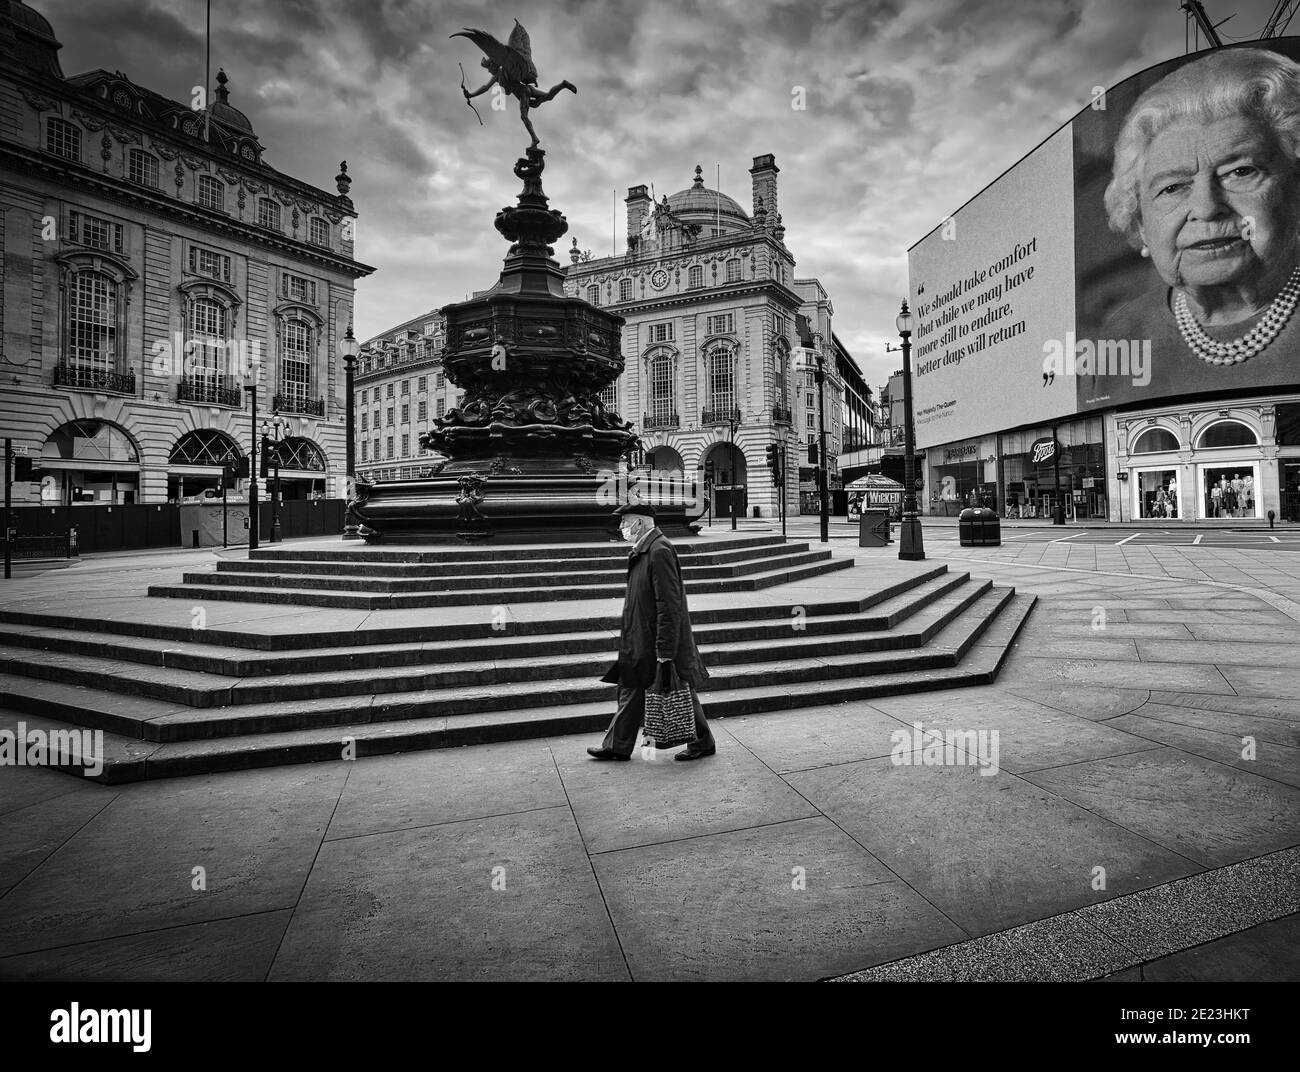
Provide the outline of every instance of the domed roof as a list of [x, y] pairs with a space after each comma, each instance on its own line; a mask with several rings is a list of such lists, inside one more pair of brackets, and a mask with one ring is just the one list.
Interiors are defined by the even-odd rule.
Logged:
[[748, 223], [749, 217], [737, 202], [729, 196], [705, 187], [702, 178], [702, 168], [697, 164], [693, 185], [687, 189], [667, 196], [668, 207], [676, 214], [689, 221], [692, 216], [710, 220], [719, 217], [726, 217], [733, 221]]
[[223, 69], [219, 69], [216, 80], [218, 85], [215, 95], [216, 99], [211, 107], [211, 118], [227, 126], [253, 134], [253, 129], [249, 120], [243, 113], [228, 103], [228, 90], [226, 86], [228, 79]]
[[18, 0], [0, 0], [0, 56], [4, 57], [5, 66], [15, 63], [61, 78], [63, 74], [57, 56], [61, 47], [49, 22], [38, 12]]

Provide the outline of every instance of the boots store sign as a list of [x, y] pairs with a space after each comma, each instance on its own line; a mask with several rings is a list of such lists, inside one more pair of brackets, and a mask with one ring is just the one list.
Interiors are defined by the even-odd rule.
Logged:
[[1032, 442], [1030, 450], [1030, 464], [1036, 467], [1052, 463], [1056, 458], [1059, 452], [1059, 443], [1052, 438], [1043, 438]]

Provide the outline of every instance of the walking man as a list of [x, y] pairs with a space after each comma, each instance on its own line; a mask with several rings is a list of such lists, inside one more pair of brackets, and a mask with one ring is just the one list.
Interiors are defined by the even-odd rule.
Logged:
[[715, 755], [716, 745], [695, 690], [709, 677], [694, 643], [680, 567], [673, 545], [656, 526], [653, 506], [633, 502], [618, 509], [621, 537], [631, 545], [618, 660], [600, 680], [618, 685], [617, 709], [600, 747], [586, 750], [596, 760], [629, 760], [644, 719], [645, 690], [653, 684], [659, 664], [672, 662], [680, 678], [690, 686], [694, 706], [696, 739], [674, 757], [679, 762]]

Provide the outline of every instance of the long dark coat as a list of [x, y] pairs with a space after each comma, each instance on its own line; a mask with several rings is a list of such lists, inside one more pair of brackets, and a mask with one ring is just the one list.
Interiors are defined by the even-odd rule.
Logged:
[[648, 687], [654, 682], [658, 657], [672, 658], [679, 677], [698, 689], [709, 677], [693, 639], [682, 575], [676, 552], [670, 541], [657, 528], [643, 550], [630, 554], [618, 660], [600, 680], [632, 687]]

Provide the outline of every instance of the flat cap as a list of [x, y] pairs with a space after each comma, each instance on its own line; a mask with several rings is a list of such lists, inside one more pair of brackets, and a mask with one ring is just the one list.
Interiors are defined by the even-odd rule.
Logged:
[[653, 519], [656, 515], [654, 508], [650, 504], [638, 502], [626, 504], [620, 507], [614, 512], [616, 516], [629, 515], [633, 515], [637, 514], [647, 516]]

